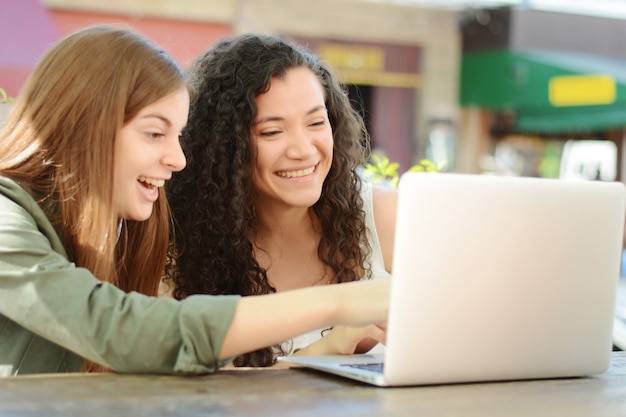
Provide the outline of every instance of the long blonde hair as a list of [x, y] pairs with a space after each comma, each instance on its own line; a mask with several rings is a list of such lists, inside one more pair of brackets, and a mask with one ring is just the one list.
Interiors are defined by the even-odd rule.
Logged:
[[63, 240], [70, 261], [90, 270], [99, 280], [111, 282], [126, 291], [136, 291], [156, 296], [165, 261], [169, 234], [170, 214], [165, 196], [162, 192], [151, 216], [146, 222], [126, 221], [120, 233], [120, 224], [113, 207], [113, 165], [115, 140], [118, 131], [144, 107], [185, 86], [184, 73], [176, 62], [161, 49], [133, 31], [109, 26], [93, 26], [78, 31], [62, 39], [45, 54], [32, 73], [16, 100], [13, 108], [0, 132], [0, 174], [14, 180], [32, 192]]

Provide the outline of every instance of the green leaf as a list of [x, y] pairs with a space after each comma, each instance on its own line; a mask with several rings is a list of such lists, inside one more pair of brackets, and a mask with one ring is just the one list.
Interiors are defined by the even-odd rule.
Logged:
[[0, 87], [0, 103], [6, 103], [14, 101], [14, 99], [8, 96], [6, 92], [3, 88]]
[[[390, 161], [388, 157], [373, 154], [371, 158], [371, 162], [366, 164], [363, 171], [364, 178], [373, 184], [384, 183], [394, 188], [398, 187], [400, 176], [398, 172], [399, 167], [399, 163]], [[439, 172], [446, 165], [446, 161], [441, 161], [436, 164], [432, 161], [427, 159], [421, 159], [419, 163], [410, 167], [407, 171], [414, 172]]]

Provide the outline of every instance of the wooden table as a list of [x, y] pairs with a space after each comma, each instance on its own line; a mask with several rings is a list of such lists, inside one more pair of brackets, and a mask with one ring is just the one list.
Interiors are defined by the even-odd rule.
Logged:
[[163, 416], [311, 416], [320, 417], [343, 416], [513, 416], [533, 417], [542, 416], [626, 416], [626, 352], [614, 352], [610, 371], [598, 377], [551, 380], [449, 385], [403, 388], [377, 388], [309, 371], [292, 369], [238, 370], [225, 370], [213, 375], [198, 377], [179, 377], [143, 375], [81, 374], [6, 377], [0, 379], [0, 416], [35, 416], [39, 417], [64, 416], [91, 416], [95, 417], [140, 416], [158, 417]]

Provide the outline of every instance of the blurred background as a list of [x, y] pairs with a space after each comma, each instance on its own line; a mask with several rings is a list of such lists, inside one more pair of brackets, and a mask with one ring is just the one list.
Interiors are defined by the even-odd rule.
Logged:
[[[528, 0], [522, 1], [402, 0], [0, 0], [0, 87], [15, 98], [33, 66], [54, 41], [79, 28], [99, 22], [129, 26], [157, 42], [185, 67], [200, 53], [222, 36], [250, 31], [267, 33], [297, 40], [331, 64], [346, 87], [354, 106], [364, 115], [372, 140], [372, 147], [378, 154], [400, 163], [400, 173], [423, 158], [445, 163], [443, 171], [610, 181], [626, 179], [623, 162], [626, 111], [626, 0]], [[12, 104], [0, 103], [0, 121]]]

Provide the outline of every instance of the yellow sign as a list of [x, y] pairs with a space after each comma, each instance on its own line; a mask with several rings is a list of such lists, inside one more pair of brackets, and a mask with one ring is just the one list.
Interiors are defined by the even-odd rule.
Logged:
[[380, 71], [384, 70], [385, 62], [385, 58], [384, 49], [379, 47], [353, 47], [335, 44], [324, 44], [320, 46], [318, 53], [324, 60], [336, 68], [356, 70], [376, 70]]
[[341, 82], [351, 84], [409, 88], [419, 88], [421, 84], [421, 77], [416, 73], [390, 72], [385, 69], [385, 51], [383, 47], [369, 46], [357, 46], [329, 43], [320, 45], [317, 54], [334, 68]]
[[553, 77], [549, 81], [549, 101], [554, 107], [571, 106], [598, 105], [613, 104], [616, 99], [616, 83], [612, 76], [599, 74], [601, 75], [582, 75], [560, 76]]
[[337, 70], [336, 73], [341, 82], [348, 84], [365, 85], [385, 87], [414, 88], [421, 88], [421, 78], [419, 74], [376, 71], [361, 71]]

